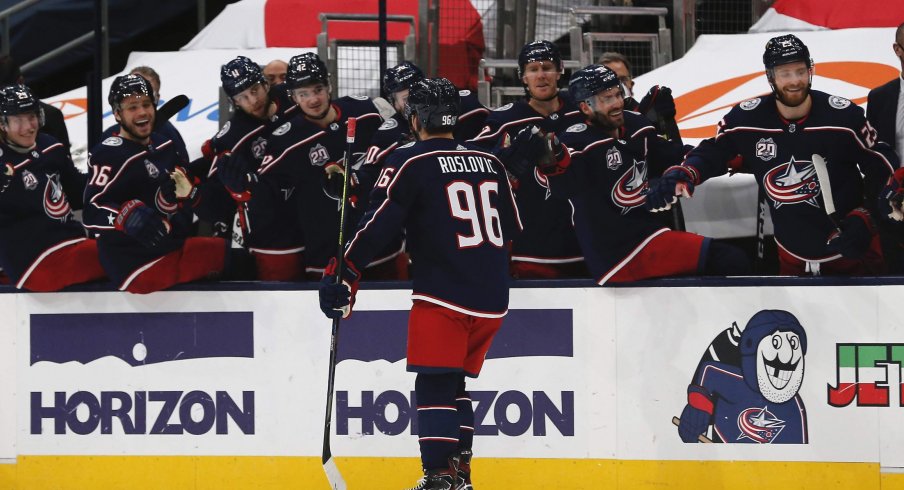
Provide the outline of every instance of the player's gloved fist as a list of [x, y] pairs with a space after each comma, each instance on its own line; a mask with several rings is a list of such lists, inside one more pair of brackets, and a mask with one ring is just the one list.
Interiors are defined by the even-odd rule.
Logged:
[[645, 209], [652, 212], [657, 212], [671, 209], [671, 205], [677, 202], [677, 197], [684, 197], [688, 198], [692, 196], [695, 184], [698, 181], [695, 170], [691, 167], [678, 165], [668, 168], [660, 178], [651, 184], [646, 194]]
[[223, 153], [217, 160], [218, 169], [217, 174], [223, 184], [234, 200], [244, 202], [249, 200], [251, 195], [250, 191], [252, 187], [257, 181], [257, 177], [255, 173], [251, 172], [251, 167], [249, 163], [241, 154], [231, 153]]
[[332, 258], [325, 270], [319, 289], [320, 308], [327, 317], [333, 319], [350, 317], [358, 286], [360, 274], [354, 265], [345, 259], [342, 272], [342, 281], [337, 281], [338, 272], [338, 263], [335, 258]]
[[904, 202], [904, 168], [898, 168], [889, 178], [886, 185], [879, 194], [879, 203], [878, 208], [881, 215], [895, 221], [904, 221], [904, 209], [902, 209], [902, 202]]
[[655, 111], [656, 116], [666, 119], [673, 119], [676, 115], [676, 111], [674, 99], [670, 88], [654, 85], [640, 101], [638, 110], [641, 114], [648, 115], [651, 111]]
[[7, 163], [2, 168], [0, 174], [0, 192], [4, 191], [8, 188], [12, 181], [14, 174], [14, 169], [11, 164]]
[[[339, 162], [329, 162], [324, 167], [324, 176], [323, 187], [326, 194], [331, 198], [338, 201], [342, 198], [345, 175], [345, 170], [343, 165]], [[349, 173], [348, 177], [349, 181], [349, 194], [359, 185], [359, 179], [356, 171], [353, 168]]]
[[541, 173], [547, 176], [552, 176], [564, 173], [571, 163], [570, 155], [567, 148], [562, 144], [554, 133], [547, 133], [545, 136], [544, 150], [538, 161], [538, 167]]
[[698, 437], [706, 432], [712, 417], [714, 406], [709, 394], [705, 388], [697, 385], [688, 385], [688, 403], [682, 411], [678, 428], [679, 435], [683, 442], [688, 443], [698, 442]]
[[508, 133], [504, 134], [493, 152], [500, 160], [509, 172], [519, 179], [523, 178], [533, 170], [539, 155], [546, 151], [547, 143], [543, 133], [537, 126], [526, 126], [519, 131], [513, 139]]
[[168, 235], [171, 229], [169, 222], [155, 211], [147, 206], [140, 200], [134, 199], [124, 203], [121, 207], [114, 223], [116, 229], [134, 238], [146, 247], [156, 247]]
[[832, 233], [829, 238], [825, 249], [831, 253], [838, 253], [849, 259], [859, 259], [866, 253], [876, 232], [868, 211], [863, 208], [857, 208], [849, 213], [839, 224], [839, 230]]

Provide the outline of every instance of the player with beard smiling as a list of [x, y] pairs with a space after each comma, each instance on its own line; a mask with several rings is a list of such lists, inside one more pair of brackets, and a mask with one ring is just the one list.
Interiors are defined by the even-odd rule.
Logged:
[[574, 224], [584, 257], [592, 276], [599, 285], [658, 277], [698, 274], [737, 275], [747, 273], [749, 266], [747, 259], [740, 250], [696, 234], [671, 230], [663, 226], [661, 220], [644, 209], [649, 177], [660, 174], [663, 169], [682, 160], [686, 149], [682, 145], [660, 138], [649, 120], [637, 113], [624, 111], [624, 89], [614, 71], [602, 65], [589, 65], [573, 74], [568, 87], [587, 122], [573, 125], [557, 137], [549, 133], [547, 154], [540, 161], [534, 177], [549, 188], [553, 195], [569, 199], [574, 210]]
[[[769, 39], [763, 57], [766, 75], [773, 93], [736, 104], [720, 123], [716, 137], [704, 141], [690, 153], [683, 164], [669, 169], [647, 197], [647, 206], [654, 211], [665, 210], [679, 197], [690, 197], [696, 185], [729, 171], [751, 173], [766, 196], [774, 226], [779, 258], [779, 272], [784, 275], [852, 275], [877, 274], [884, 271], [884, 263], [876, 228], [877, 198], [893, 169], [898, 167], [898, 159], [888, 144], [877, 142], [876, 133], [866, 120], [862, 109], [847, 99], [811, 89], [814, 67], [808, 48], [800, 39], [790, 34]], [[824, 157], [832, 193], [822, 191], [826, 183], [817, 178], [814, 154]], [[729, 170], [729, 163], [740, 155], [740, 165]], [[829, 217], [826, 208], [838, 210]], [[827, 195], [834, 197], [827, 207]]]

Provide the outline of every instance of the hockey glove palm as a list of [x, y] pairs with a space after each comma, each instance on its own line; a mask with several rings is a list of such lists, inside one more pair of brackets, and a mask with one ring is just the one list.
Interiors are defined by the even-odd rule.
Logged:
[[879, 194], [879, 210], [883, 217], [886, 217], [895, 221], [904, 221], [904, 209], [902, 209], [902, 202], [904, 202], [904, 168], [899, 168], [890, 176], [886, 185]]
[[711, 420], [713, 414], [714, 406], [709, 394], [705, 388], [697, 385], [688, 385], [688, 403], [682, 411], [678, 428], [679, 435], [683, 442], [688, 443], [693, 443], [698, 441], [698, 437], [706, 432]]
[[320, 308], [327, 317], [333, 319], [350, 317], [354, 303], [360, 277], [360, 273], [350, 261], [344, 261], [341, 282], [337, 281], [338, 267], [336, 259], [332, 258], [325, 270], [319, 289]]
[[508, 171], [518, 179], [522, 179], [532, 171], [536, 163], [537, 157], [545, 152], [547, 147], [547, 142], [539, 128], [535, 126], [526, 126], [520, 130], [514, 138], [510, 137], [508, 133], [504, 134], [493, 152], [500, 160]]
[[832, 253], [838, 253], [849, 259], [858, 259], [864, 256], [868, 250], [875, 232], [869, 212], [862, 208], [857, 208], [846, 216], [839, 224], [839, 229], [830, 236], [825, 249]]
[[[638, 111], [652, 120], [660, 118], [667, 119], [673, 119], [676, 115], [676, 108], [672, 93], [670, 88], [656, 85], [652, 87], [639, 103]], [[650, 114], [652, 110], [656, 114]]]
[[[329, 162], [324, 167], [324, 176], [323, 187], [324, 191], [330, 199], [338, 200], [342, 199], [344, 181], [345, 177], [345, 169], [341, 162]], [[353, 168], [348, 176], [349, 182], [349, 193], [348, 197], [353, 208], [356, 202], [356, 197], [352, 194], [359, 183], [357, 172]]]
[[548, 177], [563, 174], [572, 162], [567, 148], [562, 144], [554, 133], [547, 133], [544, 139], [544, 150], [539, 159], [538, 164], [539, 171]]
[[242, 202], [249, 201], [251, 194], [250, 190], [252, 186], [257, 180], [257, 175], [251, 171], [251, 166], [241, 154], [229, 153], [225, 153], [220, 155], [217, 161], [218, 168], [217, 173], [221, 181], [234, 200]]
[[662, 176], [655, 182], [649, 188], [646, 195], [645, 207], [648, 211], [655, 212], [663, 211], [671, 209], [671, 205], [677, 202], [677, 197], [683, 197], [690, 198], [693, 193], [695, 185], [697, 181], [694, 170], [690, 167], [680, 166], [669, 167]]
[[169, 233], [171, 229], [169, 222], [139, 200], [133, 199], [123, 204], [114, 223], [116, 229], [135, 239], [145, 246], [150, 248], [158, 246]]

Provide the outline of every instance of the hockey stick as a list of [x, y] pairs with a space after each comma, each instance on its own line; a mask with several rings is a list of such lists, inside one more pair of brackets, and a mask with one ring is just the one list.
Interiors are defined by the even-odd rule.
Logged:
[[756, 224], [757, 225], [756, 236], [756, 254], [754, 262], [754, 271], [758, 274], [765, 274], [765, 218], [768, 205], [765, 192], [762, 186], [758, 186], [757, 199]]
[[[713, 441], [709, 438], [704, 435], [705, 434], [701, 434], [697, 436], [697, 441], [701, 443], [713, 443]], [[680, 422], [680, 421], [679, 417], [673, 416], [672, 419], [672, 423], [677, 427], [679, 426]]]
[[155, 121], [153, 129], [156, 130], [163, 126], [163, 124], [176, 114], [188, 106], [189, 100], [187, 96], [183, 94], [180, 94], [167, 101], [157, 109], [156, 114]]
[[811, 158], [823, 197], [824, 205], [826, 214], [832, 221], [837, 230], [838, 228], [838, 221], [835, 208], [830, 179], [825, 159], [820, 154], [812, 154]]
[[[329, 370], [323, 440], [322, 462], [331, 490], [346, 490], [346, 484], [332, 456], [330, 444], [331, 428], [331, 420], [334, 390], [336, 362], [338, 347], [338, 332], [341, 316], [332, 321], [330, 349]], [[339, 224], [336, 275], [336, 285], [341, 283], [344, 270], [344, 235], [347, 201], [349, 186], [350, 162], [355, 138], [356, 118], [350, 117], [347, 121], [347, 128], [346, 141], [347, 145], [346, 156], [346, 170], [343, 174], [343, 182], [339, 213], [340, 215]]]
[[[683, 146], [683, 141], [676, 121], [674, 116], [670, 117], [659, 116], [659, 122], [660, 126], [668, 140]], [[676, 231], [686, 231], [686, 226], [680, 199], [673, 204], [671, 209], [672, 215], [673, 226]]]

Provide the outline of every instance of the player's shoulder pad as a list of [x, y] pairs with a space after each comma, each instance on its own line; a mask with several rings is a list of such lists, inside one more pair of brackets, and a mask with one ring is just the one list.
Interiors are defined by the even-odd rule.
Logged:
[[289, 132], [292, 127], [292, 123], [293, 122], [289, 121], [284, 123], [272, 131], [272, 135], [277, 137], [282, 136]]
[[410, 142], [405, 144], [398, 147], [399, 150], [409, 148], [413, 146], [416, 142], [417, 141], [412, 141]]
[[647, 117], [637, 112], [629, 111], [623, 111], [624, 119], [624, 126], [628, 135], [632, 135], [644, 129], [648, 128], [655, 131], [653, 124]]
[[514, 103], [509, 103], [502, 106], [493, 109], [494, 112], [505, 112], [510, 110], [514, 107]]
[[393, 129], [399, 127], [399, 123], [394, 117], [386, 120], [382, 123], [378, 130], [384, 131]]
[[42, 152], [47, 149], [53, 147], [57, 145], [55, 149], [63, 149], [63, 145], [59, 144], [61, 142], [54, 137], [46, 133], [38, 132], [36, 136], [36, 149]]
[[564, 131], [567, 133], [578, 133], [586, 131], [588, 127], [586, 123], [578, 123], [570, 126]]
[[215, 138], [222, 138], [230, 131], [232, 124], [232, 120], [228, 120], [220, 130], [216, 133]]
[[116, 136], [111, 136], [102, 141], [101, 145], [105, 146], [114, 147], [122, 146], [123, 142], [123, 138]]
[[771, 107], [774, 112], [775, 104], [773, 100], [767, 100], [770, 96], [767, 95], [749, 99], [741, 102], [732, 107], [724, 117], [727, 126], [744, 125], [743, 121], [747, 121], [750, 125], [752, 120], [759, 120], [765, 112], [769, 111]]
[[340, 109], [344, 117], [355, 116], [372, 113], [379, 114], [378, 110], [372, 99], [366, 96], [360, 95], [354, 95], [350, 96], [345, 96], [338, 99], [334, 102]]

